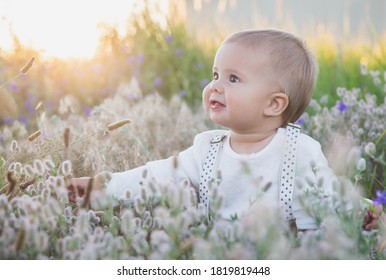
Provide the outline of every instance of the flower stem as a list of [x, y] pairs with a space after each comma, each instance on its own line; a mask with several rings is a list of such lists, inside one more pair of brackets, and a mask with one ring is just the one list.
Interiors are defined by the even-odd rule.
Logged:
[[23, 73], [20, 73], [14, 77], [10, 79], [4, 83], [0, 85], [0, 89], [6, 86], [6, 85], [20, 77]]

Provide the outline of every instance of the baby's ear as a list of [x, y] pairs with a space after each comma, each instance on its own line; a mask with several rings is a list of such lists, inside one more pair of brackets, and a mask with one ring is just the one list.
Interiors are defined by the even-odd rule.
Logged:
[[265, 108], [264, 113], [267, 116], [279, 116], [284, 112], [288, 105], [289, 101], [288, 96], [284, 93], [278, 92], [280, 93], [275, 93], [271, 95], [268, 104], [269, 105]]

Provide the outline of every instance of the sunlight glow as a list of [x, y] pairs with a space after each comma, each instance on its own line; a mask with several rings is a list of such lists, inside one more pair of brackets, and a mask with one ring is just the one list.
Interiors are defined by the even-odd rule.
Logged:
[[[22, 44], [41, 51], [44, 57], [75, 58], [91, 58], [96, 50], [99, 38], [99, 32], [98, 25], [102, 22], [115, 26], [118, 28], [124, 28], [130, 15], [137, 5], [138, 1], [130, 0], [20, 0], [0, 0], [0, 49], [9, 51], [12, 47], [12, 32], [16, 35]], [[161, 6], [165, 11], [165, 5], [168, 6], [168, 1], [160, 1]]]

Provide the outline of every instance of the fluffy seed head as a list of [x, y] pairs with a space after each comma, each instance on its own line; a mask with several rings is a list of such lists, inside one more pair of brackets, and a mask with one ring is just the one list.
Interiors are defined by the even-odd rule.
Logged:
[[20, 70], [21, 73], [25, 74], [32, 66], [35, 59], [33, 56]]
[[119, 121], [108, 125], [107, 127], [109, 131], [111, 131], [119, 128], [131, 122], [130, 121], [129, 119], [125, 119], [120, 121]]
[[20, 151], [20, 148], [17, 141], [15, 140], [14, 139], [11, 143], [11, 151], [12, 153], [16, 153]]
[[37, 160], [34, 161], [34, 166], [36, 173], [40, 175], [44, 175], [45, 171], [45, 169], [44, 165], [42, 161], [37, 159]]
[[51, 170], [54, 169], [55, 166], [52, 160], [50, 159], [45, 159], [44, 161], [44, 165], [47, 170]]
[[27, 164], [24, 167], [24, 172], [25, 172], [27, 176], [32, 177], [35, 175], [35, 171], [33, 167], [31, 165]]
[[28, 140], [32, 142], [34, 140], [39, 137], [39, 136], [43, 133], [39, 130], [35, 132], [29, 136], [28, 135]]
[[67, 175], [71, 173], [72, 171], [72, 164], [70, 160], [65, 160], [62, 164], [60, 170], [61, 168], [61, 171], [63, 175]]

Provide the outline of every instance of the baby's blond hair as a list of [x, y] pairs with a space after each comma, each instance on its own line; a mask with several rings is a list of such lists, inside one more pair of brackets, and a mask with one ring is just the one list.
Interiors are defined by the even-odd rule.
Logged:
[[318, 73], [318, 68], [316, 60], [314, 56], [309, 50], [304, 42], [293, 34], [278, 30], [269, 29], [265, 30], [255, 30], [243, 31], [236, 33], [225, 39], [223, 44], [232, 43], [237, 43], [242, 45], [267, 54], [269, 59], [269, 67], [270, 79], [279, 86], [282, 91], [289, 97], [289, 103], [282, 116], [283, 126], [287, 125], [290, 122], [296, 122], [304, 112], [310, 101], [314, 90]]

